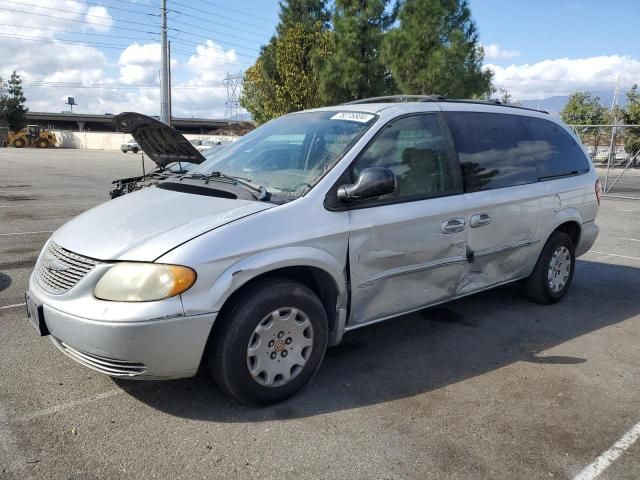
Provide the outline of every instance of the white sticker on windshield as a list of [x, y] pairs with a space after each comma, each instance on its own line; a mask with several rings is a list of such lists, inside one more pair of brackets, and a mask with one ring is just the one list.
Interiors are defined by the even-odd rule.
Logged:
[[353, 121], [362, 123], [366, 123], [376, 116], [375, 115], [366, 113], [358, 112], [340, 112], [331, 117], [332, 120], [340, 120]]

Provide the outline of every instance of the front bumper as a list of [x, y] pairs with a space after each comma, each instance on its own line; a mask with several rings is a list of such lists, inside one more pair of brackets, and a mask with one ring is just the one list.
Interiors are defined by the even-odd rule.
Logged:
[[[44, 320], [53, 342], [59, 349], [71, 358], [89, 368], [116, 377], [148, 379], [158, 379], [181, 378], [196, 375], [216, 313], [189, 316], [170, 314], [165, 317], [151, 319], [140, 317], [105, 319], [91, 319], [63, 312], [59, 306], [62, 302], [50, 299], [48, 294], [42, 291], [32, 275], [29, 286], [29, 296], [43, 306]], [[85, 299], [69, 300], [70, 303], [88, 301]], [[119, 302], [109, 302], [114, 306]], [[136, 310], [132, 304], [131, 310]]]

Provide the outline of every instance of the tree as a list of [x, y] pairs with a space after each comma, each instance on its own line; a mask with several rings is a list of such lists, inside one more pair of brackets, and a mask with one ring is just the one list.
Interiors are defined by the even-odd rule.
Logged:
[[333, 46], [333, 53], [322, 67], [320, 74], [320, 92], [325, 103], [336, 104], [346, 101], [389, 94], [393, 89], [390, 73], [379, 57], [384, 32], [388, 30], [394, 22], [396, 13], [387, 11], [389, 0], [336, 0], [333, 15], [333, 33], [331, 37]]
[[560, 113], [561, 118], [566, 124], [573, 125], [585, 125], [585, 127], [576, 127], [575, 130], [584, 144], [594, 146], [594, 156], [601, 141], [610, 131], [596, 127], [589, 127], [589, 125], [600, 125], [610, 123], [610, 116], [605, 106], [601, 105], [599, 97], [592, 97], [590, 93], [581, 90], [577, 90], [571, 94], [567, 103]]
[[322, 106], [322, 102], [317, 88], [318, 68], [331, 53], [329, 34], [325, 29], [307, 33], [303, 24], [298, 24], [286, 30], [282, 36], [278, 37], [272, 47], [274, 75], [268, 72], [265, 59], [258, 58], [257, 62], [245, 72], [244, 89], [241, 103], [252, 115], [256, 123], [260, 124], [289, 112]]
[[319, 71], [328, 54], [329, 45], [327, 32], [329, 16], [324, 0], [289, 0], [280, 2], [280, 21], [276, 28], [277, 34], [263, 47], [255, 64], [245, 71], [243, 93], [240, 104], [252, 114], [254, 120], [259, 124], [286, 113], [300, 109], [320, 106], [317, 91]]
[[399, 27], [388, 32], [383, 43], [383, 59], [390, 67], [393, 77], [401, 92], [407, 94], [440, 94], [450, 97], [466, 98], [487, 96], [492, 92], [491, 81], [493, 75], [491, 71], [482, 69], [484, 53], [478, 42], [478, 34], [476, 26], [472, 19], [467, 0], [406, 0], [401, 7], [399, 13]]
[[279, 23], [276, 27], [277, 35], [281, 36], [289, 29], [300, 24], [306, 32], [310, 32], [327, 29], [330, 18], [330, 14], [326, 7], [326, 0], [280, 0], [279, 5], [281, 10], [279, 16]]
[[7, 98], [7, 86], [5, 81], [0, 76], [0, 126], [6, 126], [6, 110], [7, 106], [6, 102]]
[[6, 84], [6, 91], [3, 102], [3, 115], [10, 128], [14, 131], [18, 131], [25, 127], [27, 123], [26, 114], [28, 110], [25, 106], [26, 99], [23, 92], [22, 84], [22, 80], [15, 70]]
[[[625, 110], [622, 115], [625, 124], [630, 125], [640, 125], [640, 94], [638, 91], [638, 85], [634, 84], [631, 90], [627, 91], [627, 105]], [[630, 155], [635, 155], [640, 149], [640, 127], [627, 127], [625, 133], [625, 151]]]
[[499, 92], [499, 100], [503, 105], [519, 106], [522, 104], [518, 101], [513, 100], [513, 96], [512, 95], [507, 89], [501, 88], [500, 88], [498, 94]]

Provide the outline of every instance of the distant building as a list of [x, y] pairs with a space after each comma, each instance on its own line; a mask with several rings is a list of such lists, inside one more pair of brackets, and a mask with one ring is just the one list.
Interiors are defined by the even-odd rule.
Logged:
[[[30, 111], [26, 113], [28, 124], [39, 125], [47, 129], [58, 130], [104, 132], [116, 132], [113, 120], [114, 114], [86, 114], [66, 112], [59, 113], [34, 112]], [[180, 118], [173, 118], [172, 126], [182, 133], [186, 133], [206, 135], [242, 135], [255, 128], [253, 124], [247, 121], [237, 121], [226, 119]]]

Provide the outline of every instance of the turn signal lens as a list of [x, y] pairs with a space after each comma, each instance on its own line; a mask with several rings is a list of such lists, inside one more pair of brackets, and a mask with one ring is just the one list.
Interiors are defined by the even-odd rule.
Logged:
[[186, 291], [195, 283], [196, 277], [195, 271], [188, 267], [173, 265], [146, 263], [123, 262], [114, 264], [102, 277], [98, 282], [94, 290], [94, 295], [100, 299], [114, 301], [137, 302], [160, 300], [178, 295]]

